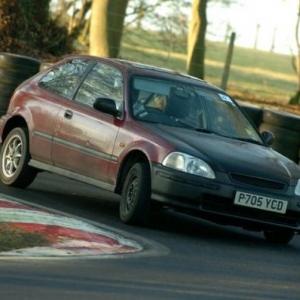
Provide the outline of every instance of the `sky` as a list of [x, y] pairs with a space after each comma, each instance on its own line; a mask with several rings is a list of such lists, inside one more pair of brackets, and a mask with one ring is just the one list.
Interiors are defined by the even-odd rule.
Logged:
[[236, 35], [235, 45], [259, 49], [269, 51], [274, 43], [274, 52], [290, 54], [290, 47], [295, 53], [295, 28], [297, 17], [299, 0], [240, 0], [238, 4], [233, 4], [228, 8], [223, 8], [219, 5], [209, 5], [207, 13], [210, 24], [208, 28], [207, 39], [223, 41], [225, 37], [227, 24], [232, 28], [229, 32], [235, 31]]

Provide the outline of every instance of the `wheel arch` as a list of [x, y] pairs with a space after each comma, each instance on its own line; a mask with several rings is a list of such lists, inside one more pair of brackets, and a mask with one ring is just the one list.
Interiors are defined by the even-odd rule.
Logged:
[[17, 127], [21, 127], [29, 129], [28, 128], [28, 126], [24, 118], [20, 116], [16, 116], [8, 120], [3, 130], [2, 135], [2, 144], [3, 142], [11, 130], [12, 130]]
[[126, 175], [130, 169], [135, 163], [140, 162], [144, 162], [148, 165], [149, 171], [150, 173], [150, 163], [145, 153], [139, 150], [134, 150], [129, 153], [124, 158], [120, 166], [119, 170], [115, 192], [118, 194], [121, 194], [122, 189], [126, 176]]

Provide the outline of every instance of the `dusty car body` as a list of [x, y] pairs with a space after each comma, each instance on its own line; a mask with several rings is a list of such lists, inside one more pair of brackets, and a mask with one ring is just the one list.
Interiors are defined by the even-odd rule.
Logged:
[[1, 165], [1, 181], [7, 185], [24, 188], [31, 184], [39, 171], [49, 171], [120, 194], [120, 217], [123, 222], [138, 225], [145, 223], [151, 214], [153, 205], [170, 208], [221, 224], [238, 226], [250, 230], [263, 231], [267, 240], [285, 245], [300, 231], [300, 167], [271, 148], [272, 133], [259, 133], [234, 100], [222, 90], [204, 81], [168, 70], [122, 60], [77, 55], [71, 56], [30, 78], [17, 88], [11, 99], [7, 113], [0, 119]]

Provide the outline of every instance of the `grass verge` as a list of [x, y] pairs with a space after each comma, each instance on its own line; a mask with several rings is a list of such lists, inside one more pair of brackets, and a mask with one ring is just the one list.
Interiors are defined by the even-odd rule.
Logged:
[[32, 247], [45, 246], [49, 245], [50, 242], [41, 234], [37, 232], [29, 232], [12, 226], [6, 223], [0, 223], [0, 252], [15, 250], [23, 248], [28, 248]]

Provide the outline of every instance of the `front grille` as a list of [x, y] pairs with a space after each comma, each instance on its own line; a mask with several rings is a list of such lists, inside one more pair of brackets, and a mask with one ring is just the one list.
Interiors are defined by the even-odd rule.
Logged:
[[230, 173], [229, 175], [232, 181], [233, 181], [240, 184], [244, 184], [250, 186], [262, 188], [275, 190], [279, 190], [284, 191], [287, 187], [288, 186], [284, 183], [275, 181], [267, 180], [262, 178], [249, 176], [234, 173]]

